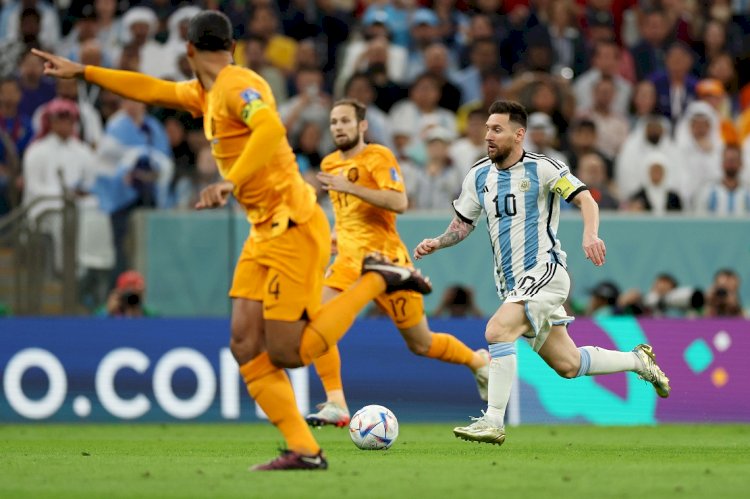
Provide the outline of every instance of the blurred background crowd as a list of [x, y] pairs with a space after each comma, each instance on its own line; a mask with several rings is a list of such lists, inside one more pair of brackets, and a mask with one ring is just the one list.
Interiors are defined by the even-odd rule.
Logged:
[[[184, 52], [187, 21], [202, 8], [220, 9], [233, 21], [236, 39], [235, 62], [259, 72], [272, 87], [302, 173], [317, 188], [321, 205], [329, 202], [314, 178], [322, 157], [332, 150], [327, 114], [336, 98], [353, 97], [368, 105], [368, 140], [389, 146], [399, 158], [412, 210], [449, 210], [467, 170], [485, 154], [484, 129], [488, 106], [497, 98], [518, 99], [531, 112], [525, 148], [564, 161], [591, 190], [602, 210], [646, 212], [659, 216], [671, 211], [710, 216], [749, 217], [750, 209], [750, 0], [266, 0], [144, 1], [4, 0], [0, 12], [0, 219], [15, 207], [34, 204], [30, 217], [54, 207], [57, 201], [33, 202], [39, 198], [74, 192], [80, 209], [79, 259], [92, 307], [99, 305], [118, 275], [131, 266], [125, 247], [131, 212], [136, 209], [191, 209], [201, 188], [217, 179], [217, 171], [199, 121], [182, 112], [148, 108], [81, 81], [52, 81], [43, 76], [43, 62], [28, 51], [38, 47], [81, 62], [136, 71], [177, 81], [193, 78]], [[612, 306], [654, 310], [643, 295], [629, 304], [607, 303]]]

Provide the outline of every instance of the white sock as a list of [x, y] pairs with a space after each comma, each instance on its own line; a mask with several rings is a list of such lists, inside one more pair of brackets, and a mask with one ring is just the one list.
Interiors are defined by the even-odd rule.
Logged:
[[516, 374], [517, 358], [515, 344], [504, 342], [489, 345], [490, 352], [492, 357], [489, 366], [488, 399], [488, 407], [485, 416], [489, 423], [499, 427], [503, 427], [505, 414], [510, 395], [511, 387]]
[[596, 375], [630, 371], [636, 371], [643, 368], [640, 360], [634, 352], [625, 352], [608, 350], [597, 347], [588, 346], [578, 348], [581, 356], [581, 364], [577, 376], [590, 375]]

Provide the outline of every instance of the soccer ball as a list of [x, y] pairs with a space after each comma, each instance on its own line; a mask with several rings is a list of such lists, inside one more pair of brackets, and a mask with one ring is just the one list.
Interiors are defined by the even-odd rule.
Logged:
[[368, 405], [357, 411], [351, 419], [349, 426], [350, 436], [355, 445], [362, 450], [382, 450], [390, 448], [397, 438], [398, 434], [398, 422], [394, 414], [388, 408], [378, 405]]

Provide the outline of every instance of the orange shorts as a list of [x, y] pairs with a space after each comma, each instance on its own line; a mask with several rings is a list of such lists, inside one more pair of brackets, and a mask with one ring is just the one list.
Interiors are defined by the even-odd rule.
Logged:
[[[376, 303], [391, 319], [398, 329], [408, 329], [418, 324], [424, 318], [424, 303], [422, 294], [412, 291], [399, 291], [389, 294], [382, 294], [375, 298]], [[324, 285], [337, 290], [345, 290], [360, 277], [362, 262], [339, 255], [327, 270]]]
[[302, 319], [305, 315], [312, 318], [321, 307], [323, 279], [326, 266], [330, 260], [330, 227], [326, 216], [320, 206], [316, 205], [314, 215], [305, 223], [292, 226], [279, 236], [260, 242], [247, 239], [237, 263], [229, 296], [263, 302], [263, 317], [268, 320], [295, 321]]

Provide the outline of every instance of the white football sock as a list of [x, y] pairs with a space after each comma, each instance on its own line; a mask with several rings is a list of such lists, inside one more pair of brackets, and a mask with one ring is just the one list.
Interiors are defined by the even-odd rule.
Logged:
[[597, 347], [590, 346], [578, 347], [581, 357], [581, 364], [577, 376], [590, 375], [596, 375], [630, 371], [636, 371], [642, 368], [642, 364], [634, 352], [625, 352], [608, 350]]
[[505, 414], [510, 395], [511, 388], [516, 373], [517, 359], [515, 343], [496, 343], [488, 345], [492, 356], [489, 366], [488, 399], [488, 407], [485, 416], [489, 423], [499, 427], [503, 427]]

